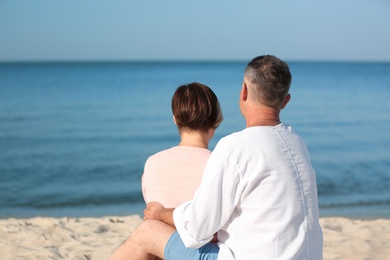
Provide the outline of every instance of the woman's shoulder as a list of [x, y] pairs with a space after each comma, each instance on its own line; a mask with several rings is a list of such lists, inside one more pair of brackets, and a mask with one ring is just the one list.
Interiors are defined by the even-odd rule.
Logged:
[[170, 148], [163, 150], [160, 151], [155, 153], [148, 157], [147, 161], [151, 161], [156, 160], [162, 157], [165, 157], [173, 153], [172, 152], [173, 147], [171, 148]]
[[147, 159], [150, 160], [158, 160], [166, 158], [173, 158], [179, 156], [198, 156], [196, 155], [203, 156], [209, 156], [211, 153], [211, 151], [207, 149], [189, 146], [175, 146], [158, 152], [152, 155]]

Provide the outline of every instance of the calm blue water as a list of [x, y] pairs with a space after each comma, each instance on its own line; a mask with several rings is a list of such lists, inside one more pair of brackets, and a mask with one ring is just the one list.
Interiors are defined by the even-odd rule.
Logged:
[[[142, 214], [143, 202], [140, 187], [140, 178], [146, 158], [160, 150], [176, 145], [179, 141], [176, 129], [172, 121], [170, 106], [171, 95], [180, 84], [196, 81], [204, 83], [212, 87], [220, 99], [225, 119], [211, 143], [211, 150], [222, 136], [241, 129], [245, 126], [237, 105], [245, 63], [94, 63], [0, 64], [0, 218], [12, 217], [51, 216], [94, 216]], [[390, 63], [298, 63], [290, 62], [290, 67], [293, 75], [292, 100], [282, 114], [282, 121], [293, 126], [306, 140], [317, 175], [321, 216], [331, 215], [355, 217], [390, 217]]]

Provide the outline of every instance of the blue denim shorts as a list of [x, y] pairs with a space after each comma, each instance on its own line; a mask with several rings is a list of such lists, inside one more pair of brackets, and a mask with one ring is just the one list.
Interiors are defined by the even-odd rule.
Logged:
[[177, 231], [170, 237], [164, 250], [164, 258], [167, 260], [183, 260], [190, 259], [213, 260], [217, 260], [218, 256], [219, 248], [217, 245], [210, 242], [206, 244], [200, 248], [186, 248], [183, 243]]

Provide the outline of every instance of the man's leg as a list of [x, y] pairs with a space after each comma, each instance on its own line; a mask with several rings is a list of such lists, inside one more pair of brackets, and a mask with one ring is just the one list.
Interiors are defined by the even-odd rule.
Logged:
[[172, 234], [176, 231], [174, 228], [162, 222], [153, 220], [146, 220], [140, 224], [137, 228], [130, 236], [113, 254], [109, 260], [132, 259], [145, 259], [145, 260], [154, 258], [151, 256], [156, 256], [162, 259], [164, 258], [164, 250], [167, 243]]

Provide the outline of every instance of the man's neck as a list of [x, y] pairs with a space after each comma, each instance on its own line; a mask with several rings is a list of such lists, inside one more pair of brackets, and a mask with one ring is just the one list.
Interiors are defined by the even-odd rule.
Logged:
[[268, 107], [262, 106], [260, 107], [254, 107], [246, 111], [246, 115], [245, 117], [246, 121], [246, 125], [247, 127], [260, 126], [275, 126], [281, 123], [279, 116], [280, 111], [276, 109]]

